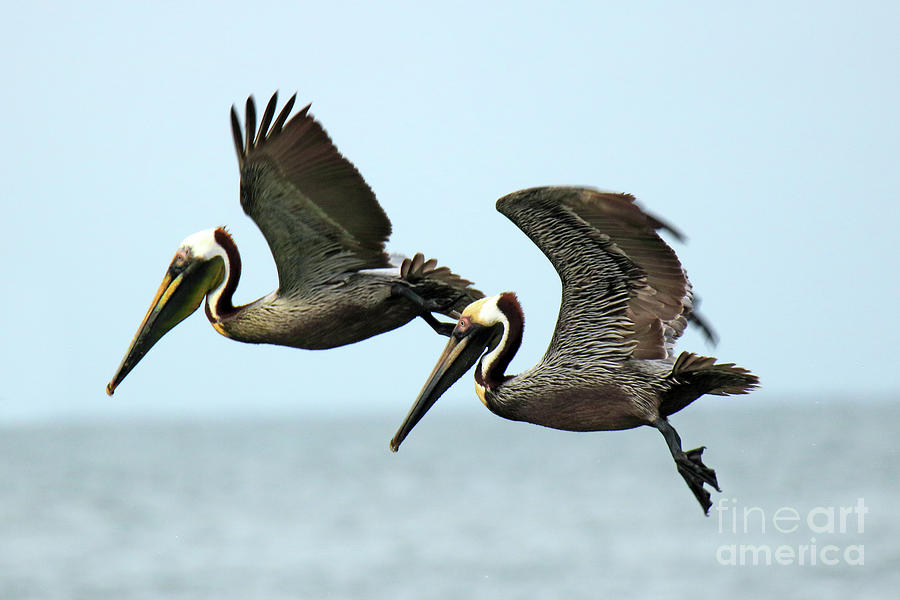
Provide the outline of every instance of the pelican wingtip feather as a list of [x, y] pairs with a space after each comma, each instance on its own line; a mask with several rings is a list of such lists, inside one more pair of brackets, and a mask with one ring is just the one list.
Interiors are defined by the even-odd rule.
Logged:
[[[251, 151], [280, 133], [288, 119], [296, 101], [296, 92], [291, 96], [282, 108], [279, 114], [275, 117], [278, 99], [277, 89], [269, 99], [257, 129], [256, 120], [256, 107], [254, 95], [248, 96], [245, 105], [245, 119], [243, 128], [236, 105], [231, 106], [230, 116], [232, 132], [236, 152], [241, 166]], [[298, 116], [305, 115], [312, 104], [309, 104], [299, 112]]]
[[245, 123], [246, 145], [246, 152], [249, 153], [255, 141], [256, 116], [254, 96], [250, 95], [247, 99], [245, 107]]

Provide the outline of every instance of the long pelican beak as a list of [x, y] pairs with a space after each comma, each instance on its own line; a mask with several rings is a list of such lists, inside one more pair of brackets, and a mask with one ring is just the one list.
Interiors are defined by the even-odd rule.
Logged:
[[390, 443], [391, 451], [397, 452], [402, 442], [419, 421], [447, 389], [451, 386], [474, 365], [488, 346], [496, 343], [495, 327], [488, 327], [473, 325], [469, 332], [461, 336], [455, 330], [405, 419]]
[[126, 376], [161, 337], [198, 308], [212, 284], [220, 282], [224, 274], [224, 262], [218, 257], [205, 261], [191, 260], [180, 262], [177, 254], [166, 274], [117, 371], [106, 387], [106, 394], [111, 395]]

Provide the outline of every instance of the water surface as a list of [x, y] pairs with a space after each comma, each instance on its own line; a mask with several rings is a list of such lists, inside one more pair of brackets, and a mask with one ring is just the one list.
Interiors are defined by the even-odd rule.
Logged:
[[[723, 494], [713, 494], [721, 509], [706, 518], [676, 471], [660, 434], [648, 428], [616, 433], [572, 434], [503, 421], [484, 411], [464, 416], [436, 407], [411, 434], [398, 454], [388, 452], [388, 442], [403, 414], [353, 419], [300, 419], [23, 425], [0, 428], [0, 599], [247, 599], [312, 598], [457, 599], [461, 598], [740, 597], [804, 598], [891, 597], [900, 585], [900, 453], [895, 439], [900, 410], [893, 405], [844, 403], [759, 406], [713, 398], [672, 418], [687, 448], [706, 444], [705, 462], [717, 470]], [[761, 563], [781, 545], [794, 552], [793, 564], [752, 564], [753, 552]], [[855, 508], [861, 498], [865, 509], [847, 513], [840, 532], [840, 507]], [[740, 565], [740, 545], [755, 547]], [[798, 565], [800, 546], [806, 546], [806, 563]], [[836, 518], [829, 531], [829, 510]]]

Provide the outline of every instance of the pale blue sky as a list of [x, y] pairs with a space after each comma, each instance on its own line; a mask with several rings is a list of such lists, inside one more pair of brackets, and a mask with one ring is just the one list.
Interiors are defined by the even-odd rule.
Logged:
[[[900, 172], [900, 35], [897, 3], [611, 3], [558, 4], [411, 3], [155, 3], [140, 7], [84, 2], [75, 7], [46, 3], [5, 3], [0, 30], [2, 210], [0, 422], [35, 418], [108, 416], [389, 411], [402, 418], [445, 342], [421, 322], [353, 346], [320, 352], [238, 344], [217, 335], [200, 311], [165, 336], [109, 399], [103, 392], [182, 238], [198, 230], [227, 224], [243, 255], [244, 271], [235, 299], [246, 302], [275, 289], [276, 273], [262, 235], [240, 209], [228, 109], [252, 93], [263, 101], [277, 88], [286, 96], [296, 90], [371, 185], [394, 225], [390, 250], [434, 256], [490, 293], [517, 290], [526, 314], [525, 344], [511, 367], [521, 371], [539, 359], [549, 340], [558, 307], [559, 280], [539, 251], [492, 207], [497, 197], [519, 188], [550, 184], [581, 184], [636, 194], [646, 208], [683, 229], [690, 243], [675, 246], [722, 341], [712, 350], [695, 334], [686, 335], [680, 347], [736, 362], [760, 374], [764, 388], [748, 398], [706, 398], [702, 403], [897, 398], [900, 380], [896, 365]], [[482, 411], [467, 376], [436, 409]]]

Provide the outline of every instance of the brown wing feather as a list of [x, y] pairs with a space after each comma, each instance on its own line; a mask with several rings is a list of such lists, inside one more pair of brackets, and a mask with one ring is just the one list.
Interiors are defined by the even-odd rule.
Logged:
[[387, 267], [390, 263], [383, 247], [391, 232], [390, 222], [371, 190], [352, 163], [342, 156], [321, 125], [309, 113], [309, 104], [288, 119], [295, 100], [293, 95], [269, 128], [277, 103], [277, 93], [266, 106], [257, 134], [255, 102], [251, 96], [247, 102], [244, 138], [236, 111], [232, 108], [232, 126], [241, 172], [241, 204], [247, 214], [255, 221], [266, 238], [276, 263], [282, 292], [289, 290], [297, 292], [326, 283], [342, 273], [363, 269]]
[[615, 362], [630, 358], [650, 359], [671, 357], [671, 345], [685, 327], [685, 314], [690, 308], [690, 287], [676, 255], [656, 233], [656, 229], [668, 227], [661, 221], [642, 211], [635, 203], [633, 196], [574, 187], [549, 187], [518, 191], [498, 200], [497, 207], [527, 234], [553, 263], [563, 282], [563, 296], [558, 323], [548, 356], [558, 353], [591, 353], [596, 361]]
[[644, 212], [636, 203], [633, 195], [604, 192], [591, 189], [580, 189], [578, 193], [566, 195], [563, 203], [591, 225], [610, 237], [617, 247], [645, 273], [647, 279], [638, 282], [632, 292], [627, 315], [634, 325], [632, 337], [637, 344], [633, 352], [635, 358], [664, 358], [672, 352], [667, 346], [667, 338], [671, 338], [670, 345], [683, 331], [686, 325], [685, 315], [690, 312], [691, 300], [690, 286], [685, 273], [675, 253], [657, 234], [656, 229], [665, 228], [682, 237], [678, 233], [655, 217]]

